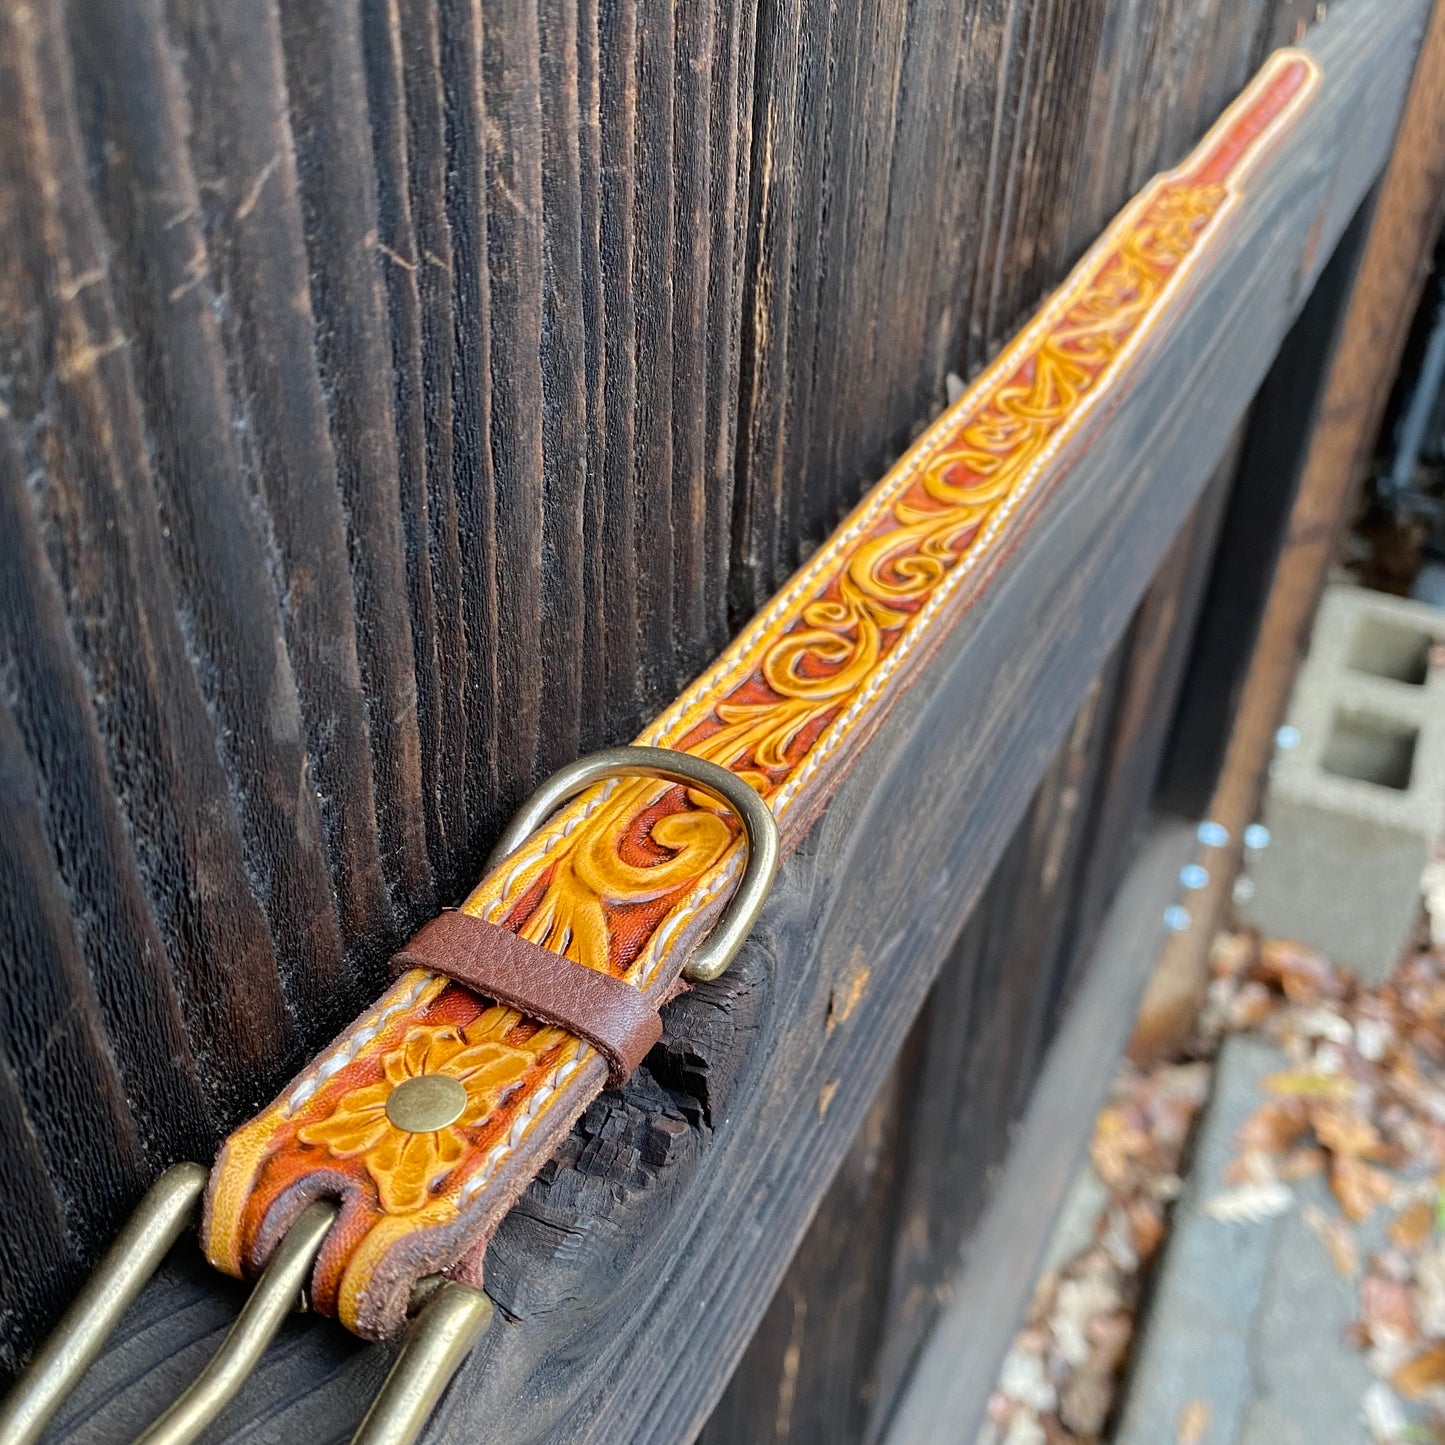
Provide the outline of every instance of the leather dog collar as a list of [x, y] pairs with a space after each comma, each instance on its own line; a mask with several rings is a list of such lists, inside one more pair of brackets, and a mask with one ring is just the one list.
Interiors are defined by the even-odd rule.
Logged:
[[[568, 765], [524, 807], [461, 909], [430, 922], [396, 955], [391, 988], [224, 1146], [207, 1184], [201, 1243], [217, 1268], [260, 1278], [218, 1354], [142, 1439], [149, 1445], [182, 1445], [216, 1418], [310, 1280], [309, 1301], [367, 1338], [395, 1333], [414, 1303], [422, 1307], [353, 1445], [408, 1445], [492, 1313], [479, 1284], [491, 1231], [599, 1090], [624, 1079], [660, 1034], [659, 1008], [691, 978], [715, 977], [735, 951], [766, 891], [780, 850], [796, 845], [883, 717], [959, 617], [981, 597], [1051, 487], [1067, 476], [1066, 451], [1089, 415], [1137, 379], [1148, 343], [1236, 207], [1252, 167], [1319, 88], [1319, 67], [1302, 51], [1279, 51], [1180, 168], [1156, 178], [1124, 210], [1025, 329], [933, 425], [721, 657], [631, 747]], [[160, 1177], [0, 1411], [0, 1436], [32, 1442], [191, 1216], [207, 1175], [199, 1164], [177, 1164]]]
[[[656, 1033], [655, 1016], [731, 892], [743, 859], [737, 823], [680, 784], [645, 779], [608, 781], [577, 797], [477, 885], [457, 914], [427, 925], [398, 957], [405, 967], [385, 995], [291, 1082], [276, 1101], [227, 1139], [211, 1178], [201, 1239], [213, 1264], [236, 1276], [256, 1273], [312, 1200], [341, 1201], [312, 1276], [311, 1301], [363, 1337], [382, 1338], [400, 1328], [416, 1281], [437, 1272], [477, 1285], [491, 1231], [598, 1091], [632, 1067]], [[773, 811], [785, 850], [796, 844], [884, 714], [950, 625], [979, 598], [1059, 469], [1049, 467], [1091, 410], [1127, 381], [1133, 359], [1231, 211], [1251, 165], [1313, 93], [1319, 73], [1309, 56], [1287, 50], [1276, 55], [1181, 168], [1155, 179], [1119, 216], [1032, 322], [921, 438], [711, 668], [643, 733], [640, 742], [705, 758], [747, 779]], [[409, 1133], [388, 1116], [388, 1099], [410, 1079], [445, 1078], [460, 1111], [441, 1128]], [[537, 978], [545, 951], [568, 958]]]

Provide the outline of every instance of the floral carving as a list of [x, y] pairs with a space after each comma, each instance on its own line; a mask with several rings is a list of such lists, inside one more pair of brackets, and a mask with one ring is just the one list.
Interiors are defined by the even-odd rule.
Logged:
[[[505, 1043], [505, 1035], [520, 1021], [518, 1013], [492, 1008], [464, 1028], [447, 1025], [415, 1027], [406, 1034], [401, 1046], [382, 1058], [383, 1079], [341, 1096], [329, 1117], [301, 1128], [298, 1136], [303, 1143], [323, 1146], [340, 1159], [360, 1158], [374, 1184], [383, 1210], [389, 1214], [409, 1214], [425, 1206], [433, 1191], [442, 1187], [469, 1147], [468, 1127], [485, 1117], [520, 1084], [534, 1058], [534, 1050]], [[387, 1116], [386, 1103], [393, 1090], [408, 1079], [437, 1074], [455, 1079], [467, 1093], [467, 1104], [460, 1117], [445, 1129], [414, 1133], [397, 1128]]]
[[[987, 548], [1063, 431], [1076, 423], [1082, 404], [1106, 379], [1182, 262], [1230, 197], [1226, 187], [1214, 183], [1166, 188], [1153, 198], [1119, 245], [1009, 375], [961, 410], [955, 430], [896, 493], [881, 525], [857, 542], [786, 627], [766, 632], [752, 662], [712, 704], [700, 727], [694, 717], [647, 729], [640, 741], [685, 750], [743, 775], [781, 813], [780, 791], [835, 720], [878, 688], [880, 666], [911, 628], [923, 627], [922, 609], [970, 557]], [[526, 916], [511, 923], [523, 937], [604, 972], [617, 970], [619, 952], [610, 921], [622, 907], [683, 896], [715, 867], [733, 841], [734, 829], [705, 796], [676, 788], [683, 808], [642, 823], [661, 790], [657, 782], [637, 781], [619, 786], [565, 842], [515, 864], [506, 898], [528, 897]], [[621, 846], [640, 831], [650, 847], [625, 858]], [[506, 899], [489, 905], [488, 917], [506, 922]]]
[[[865, 733], [960, 608], [974, 604], [1051, 489], [1069, 483], [1061, 449], [1079, 441], [1086, 417], [1129, 380], [1129, 368], [1235, 204], [1252, 161], [1308, 100], [1320, 77], [1307, 57], [1287, 52], [1273, 62], [1184, 167], [1152, 183], [1086, 255], [1067, 284], [885, 478], [718, 661], [637, 739], [710, 759], [748, 780], [769, 803], [788, 843], [797, 841], [853, 738]], [[258, 1246], [274, 1203], [313, 1169], [319, 1145], [348, 1180], [349, 1238], [319, 1269], [312, 1296], [359, 1334], [381, 1338], [399, 1326], [396, 1252], [406, 1240], [410, 1258], [455, 1259], [476, 1243], [602, 1082], [602, 1065], [570, 1034], [530, 1023], [437, 976], [408, 975], [269, 1109], [231, 1136], [217, 1168], [206, 1228], [206, 1251], [218, 1267], [240, 1275], [261, 1262]], [[587, 966], [627, 980], [654, 1000], [663, 997], [683, 962], [679, 940], [722, 900], [737, 827], [708, 797], [652, 779], [609, 782], [576, 799], [474, 889], [463, 908]], [[386, 1098], [405, 1079], [438, 1071], [460, 1080], [468, 1105], [452, 1126], [409, 1136], [387, 1120]], [[389, 1288], [374, 1288], [384, 1260]]]

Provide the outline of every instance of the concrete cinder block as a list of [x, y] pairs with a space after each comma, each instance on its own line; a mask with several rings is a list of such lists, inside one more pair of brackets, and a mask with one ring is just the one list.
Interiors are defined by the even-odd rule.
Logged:
[[1274, 759], [1262, 813], [1270, 844], [1247, 858], [1248, 887], [1238, 906], [1240, 917], [1269, 934], [1297, 938], [1320, 949], [1373, 983], [1385, 980], [1397, 962], [1418, 914], [1420, 875], [1445, 824], [1445, 668], [1431, 661], [1445, 643], [1445, 611], [1337, 582], [1326, 590], [1289, 710], [1288, 722], [1298, 740]]

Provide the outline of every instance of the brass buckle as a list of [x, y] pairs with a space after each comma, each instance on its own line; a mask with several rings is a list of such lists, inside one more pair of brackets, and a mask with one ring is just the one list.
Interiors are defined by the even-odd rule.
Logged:
[[486, 871], [490, 873], [527, 840], [558, 807], [596, 782], [611, 778], [638, 776], [652, 777], [694, 788], [726, 804], [740, 820], [748, 850], [742, 878], [726, 910], [683, 971], [690, 981], [713, 981], [726, 970], [755, 924], [778, 867], [781, 848], [776, 822], [764, 799], [744, 778], [717, 764], [680, 751], [650, 746], [624, 746], [594, 752], [558, 770], [522, 804], [487, 860]]
[[[209, 1172], [197, 1163], [180, 1163], [163, 1172], [139, 1204], [100, 1263], [0, 1407], [0, 1445], [32, 1445], [180, 1235], [197, 1220]], [[684, 969], [690, 980], [714, 980], [727, 968], [755, 922], [779, 864], [780, 844], [776, 822], [762, 797], [743, 778], [716, 764], [672, 749], [621, 746], [592, 754], [557, 771], [521, 808], [487, 861], [490, 872], [531, 835], [557, 807], [598, 780], [626, 776], [653, 777], [697, 789], [727, 805], [740, 819], [748, 853], [738, 888], [707, 940]], [[215, 1420], [253, 1370], [289, 1312], [305, 1305], [304, 1286], [340, 1206], [323, 1199], [307, 1206], [276, 1248], [223, 1343], [187, 1390], [140, 1436], [137, 1445], [189, 1445]], [[414, 1316], [393, 1366], [352, 1440], [352, 1445], [412, 1445], [446, 1387], [491, 1319], [493, 1307], [484, 1291], [436, 1277], [422, 1282], [413, 1296]]]
[[[84, 1287], [0, 1407], [0, 1445], [32, 1445], [174, 1242], [196, 1220], [209, 1171], [196, 1163], [181, 1163], [165, 1171], [142, 1200]], [[304, 1302], [304, 1284], [339, 1207], [330, 1200], [310, 1204], [276, 1248], [223, 1343], [190, 1387], [140, 1436], [136, 1445], [183, 1445], [197, 1439], [236, 1394], [288, 1314]], [[430, 1292], [417, 1291], [419, 1308], [394, 1363], [352, 1441], [352, 1445], [412, 1445], [445, 1388], [489, 1322], [494, 1309], [485, 1292], [450, 1280], [424, 1281]]]

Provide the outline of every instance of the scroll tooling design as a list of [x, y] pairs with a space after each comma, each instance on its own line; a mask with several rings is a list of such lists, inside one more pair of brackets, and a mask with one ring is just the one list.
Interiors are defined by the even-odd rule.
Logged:
[[[1127, 382], [1131, 363], [1238, 202], [1250, 167], [1317, 89], [1319, 71], [1307, 54], [1280, 51], [1181, 167], [1154, 180], [1122, 213], [1026, 329], [866, 497], [828, 542], [702, 677], [638, 739], [702, 756], [744, 775], [770, 803], [786, 844], [795, 843], [835, 782], [848, 753], [859, 746], [935, 641], [985, 591], [991, 574], [1066, 469], [1059, 456], [1092, 408]], [[340, 1195], [344, 1208], [315, 1268], [313, 1302], [362, 1335], [382, 1336], [399, 1327], [413, 1280], [443, 1267], [476, 1283], [489, 1231], [605, 1080], [606, 1063], [575, 1036], [490, 1004], [444, 978], [414, 969], [303, 1072], [278, 1100], [228, 1139], [213, 1175], [203, 1239], [214, 1264], [236, 1275], [256, 1270], [309, 1198]], [[582, 795], [472, 891], [463, 908], [661, 998], [728, 894], [741, 861], [735, 826], [708, 797], [654, 780], [611, 782]], [[463, 1084], [468, 1104], [457, 1122], [433, 1134], [405, 1135], [387, 1120], [383, 1101], [393, 1084], [423, 1072], [445, 1073]]]

